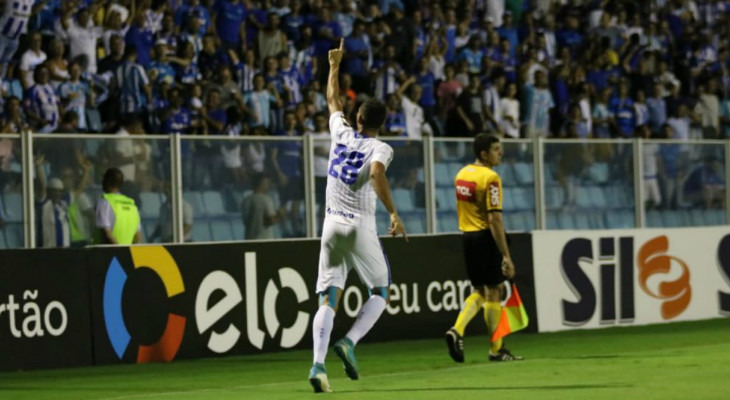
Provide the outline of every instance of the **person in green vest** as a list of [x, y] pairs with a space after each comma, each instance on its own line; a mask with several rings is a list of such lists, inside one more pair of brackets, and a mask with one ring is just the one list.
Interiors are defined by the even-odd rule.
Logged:
[[108, 168], [102, 177], [102, 184], [103, 194], [97, 204], [96, 210], [97, 244], [114, 244], [129, 245], [142, 242], [139, 212], [134, 200], [120, 193], [120, 189], [124, 181], [124, 174], [117, 168]]

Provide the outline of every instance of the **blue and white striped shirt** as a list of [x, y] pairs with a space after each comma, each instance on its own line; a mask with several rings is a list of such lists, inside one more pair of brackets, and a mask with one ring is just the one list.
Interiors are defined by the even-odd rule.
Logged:
[[79, 119], [78, 126], [79, 130], [83, 131], [87, 131], [86, 115], [87, 97], [90, 90], [89, 85], [85, 82], [81, 81], [75, 82], [70, 81], [60, 84], [58, 91], [60, 98], [68, 102], [65, 110], [75, 111]]
[[245, 94], [253, 91], [253, 80], [255, 76], [258, 71], [256, 68], [241, 62], [236, 67], [236, 71], [238, 83], [242, 93]]
[[27, 100], [29, 109], [35, 113], [39, 117], [49, 123], [39, 128], [39, 132], [48, 133], [55, 131], [58, 126], [59, 119], [58, 98], [52, 85], [48, 83], [43, 85], [39, 84], [33, 85], [28, 91]]
[[143, 67], [136, 63], [125, 61], [122, 65], [118, 67], [115, 73], [116, 80], [120, 93], [121, 113], [138, 113], [146, 106], [146, 99], [144, 93], [144, 87], [149, 84], [149, 80]]
[[15, 40], [23, 33], [27, 32], [27, 28], [28, 20], [31, 15], [34, 0], [6, 0], [2, 16], [0, 19], [0, 34], [10, 39]]
[[303, 83], [303, 78], [299, 70], [295, 66], [291, 66], [288, 71], [280, 70], [280, 76], [283, 83], [291, 92], [291, 99], [290, 104], [296, 104], [302, 102], [303, 98], [301, 90], [301, 87]]

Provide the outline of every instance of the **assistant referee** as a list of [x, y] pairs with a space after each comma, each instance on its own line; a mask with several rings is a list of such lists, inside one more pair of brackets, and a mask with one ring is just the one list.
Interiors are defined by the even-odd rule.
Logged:
[[[513, 278], [515, 271], [506, 238], [502, 213], [502, 182], [494, 167], [501, 163], [503, 151], [499, 138], [493, 135], [479, 134], [474, 139], [473, 145], [476, 161], [462, 168], [457, 175], [454, 182], [456, 191], [459, 228], [463, 233], [463, 243], [467, 273], [472, 285], [472, 293], [466, 300], [454, 326], [446, 332], [446, 340], [451, 357], [457, 362], [464, 362], [463, 337], [466, 326], [484, 305], [484, 316], [490, 337], [497, 328], [502, 312], [501, 295], [505, 278]], [[489, 361], [510, 361], [522, 358], [513, 355], [503, 346], [502, 339], [490, 343]]]

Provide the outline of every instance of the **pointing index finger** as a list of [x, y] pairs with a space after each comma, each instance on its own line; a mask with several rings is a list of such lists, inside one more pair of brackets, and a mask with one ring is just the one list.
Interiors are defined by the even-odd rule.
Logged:
[[340, 43], [339, 49], [340, 51], [344, 51], [344, 38], [341, 38]]

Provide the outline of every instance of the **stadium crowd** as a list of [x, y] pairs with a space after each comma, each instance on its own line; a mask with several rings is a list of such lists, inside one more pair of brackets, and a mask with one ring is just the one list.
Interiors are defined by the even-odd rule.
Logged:
[[[171, 134], [206, 136], [296, 136], [327, 133], [324, 81], [327, 75], [327, 51], [345, 37], [345, 56], [341, 86], [346, 112], [351, 118], [364, 98], [377, 97], [388, 105], [384, 135], [419, 139], [423, 136], [470, 137], [489, 130], [508, 138], [550, 137], [555, 138], [730, 138], [730, 47], [724, 38], [730, 34], [730, 0], [432, 0], [328, 0], [4, 0], [0, 22], [1, 132], [115, 133], [120, 135]], [[295, 221], [303, 194], [300, 142], [219, 146], [198, 140], [183, 147], [185, 188], [210, 188], [232, 183], [253, 191], [263, 171], [280, 190], [282, 204], [276, 218], [290, 212]], [[66, 173], [88, 182], [89, 163], [129, 164], [139, 190], [163, 190], [169, 165], [153, 166], [152, 154], [164, 154], [168, 149], [120, 142], [112, 146], [98, 146], [96, 154], [74, 141], [58, 157], [45, 156], [54, 177]], [[9, 164], [20, 156], [18, 143], [0, 138], [0, 189], [10, 190], [21, 181]], [[412, 188], [417, 176], [407, 157], [396, 186]], [[302, 233], [301, 221], [296, 223], [290, 235]], [[603, 151], [597, 146], [593, 156], [600, 158]]]

